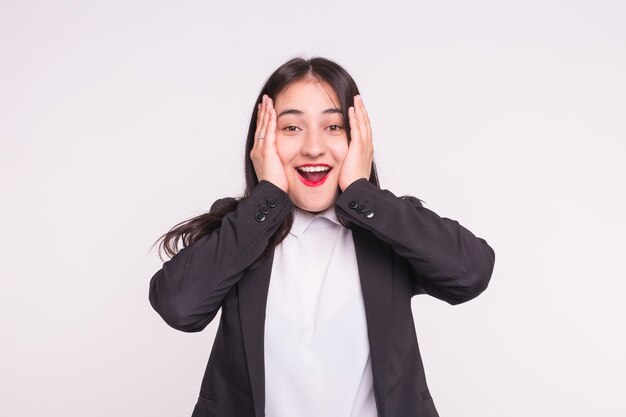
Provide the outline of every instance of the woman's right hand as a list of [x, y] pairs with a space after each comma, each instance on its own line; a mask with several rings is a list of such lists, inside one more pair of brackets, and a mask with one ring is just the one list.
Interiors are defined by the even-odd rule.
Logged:
[[250, 157], [252, 161], [257, 177], [259, 181], [265, 180], [270, 182], [287, 192], [288, 186], [286, 175], [276, 147], [276, 112], [274, 108], [272, 99], [266, 95], [263, 95], [262, 102], [258, 104], [257, 119], [257, 124], [254, 137], [254, 145], [250, 153]]

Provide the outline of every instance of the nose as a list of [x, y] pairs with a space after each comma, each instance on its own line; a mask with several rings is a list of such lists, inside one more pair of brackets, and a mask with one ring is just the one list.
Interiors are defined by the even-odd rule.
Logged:
[[304, 140], [302, 145], [301, 150], [302, 155], [314, 158], [325, 154], [326, 150], [326, 145], [324, 135], [318, 132], [309, 130], [304, 136]]

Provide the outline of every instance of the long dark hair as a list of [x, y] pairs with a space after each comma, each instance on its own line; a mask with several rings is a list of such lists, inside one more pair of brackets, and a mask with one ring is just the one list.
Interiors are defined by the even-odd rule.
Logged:
[[[257, 104], [261, 102], [265, 93], [275, 101], [276, 97], [292, 83], [307, 78], [313, 78], [324, 82], [333, 88], [337, 96], [344, 123], [347, 127], [346, 131], [349, 142], [351, 140], [349, 124], [348, 108], [354, 105], [354, 96], [359, 94], [358, 87], [347, 71], [334, 61], [321, 57], [313, 57], [309, 59], [297, 57], [289, 60], [275, 70], [267, 80], [259, 93], [254, 105], [248, 130], [244, 157], [245, 163], [245, 191], [241, 197], [225, 201], [225, 203], [211, 211], [178, 223], [156, 241], [155, 245], [160, 242], [159, 247], [159, 254], [163, 251], [171, 258], [178, 252], [180, 241], [184, 247], [191, 245], [203, 236], [220, 227], [223, 217], [236, 209], [240, 201], [248, 196], [252, 190], [259, 182], [249, 155], [254, 145], [257, 115]], [[267, 257], [282, 240], [286, 237], [290, 230], [293, 222], [293, 214], [290, 214], [285, 220], [272, 237], [265, 251], [255, 263], [255, 265]], [[369, 182], [379, 187], [378, 177], [375, 165], [373, 162]]]

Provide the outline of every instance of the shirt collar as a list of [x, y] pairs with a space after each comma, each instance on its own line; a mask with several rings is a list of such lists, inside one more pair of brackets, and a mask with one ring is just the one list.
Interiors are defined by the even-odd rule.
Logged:
[[290, 233], [296, 237], [299, 237], [303, 234], [316, 218], [322, 217], [327, 219], [337, 225], [342, 226], [336, 215], [334, 205], [323, 211], [318, 213], [308, 212], [298, 208], [294, 208], [294, 220], [291, 228]]

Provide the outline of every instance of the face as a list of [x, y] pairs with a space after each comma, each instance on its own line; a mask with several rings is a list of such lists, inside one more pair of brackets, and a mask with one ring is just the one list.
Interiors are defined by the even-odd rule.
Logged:
[[338, 194], [338, 176], [348, 149], [348, 145], [346, 129], [339, 106], [339, 100], [331, 87], [316, 80], [301, 80], [291, 84], [275, 98], [274, 103], [277, 117], [276, 134], [276, 148], [287, 177], [289, 197], [296, 206], [306, 211], [315, 212], [323, 211], [333, 205]]

